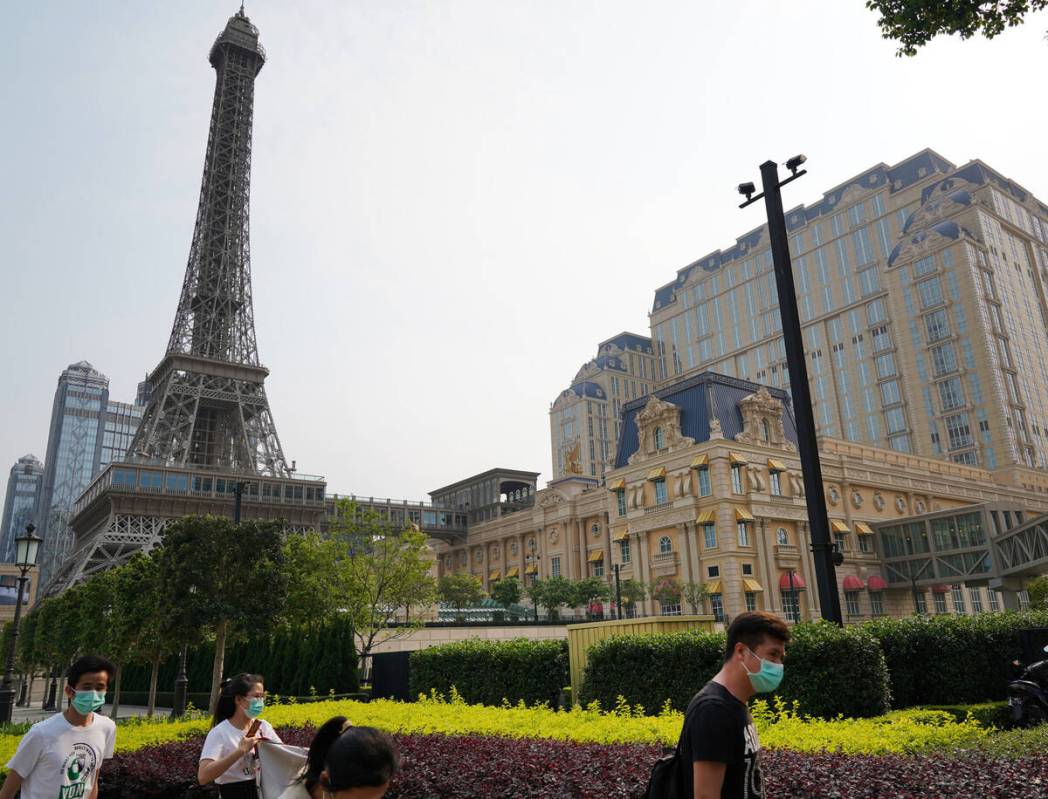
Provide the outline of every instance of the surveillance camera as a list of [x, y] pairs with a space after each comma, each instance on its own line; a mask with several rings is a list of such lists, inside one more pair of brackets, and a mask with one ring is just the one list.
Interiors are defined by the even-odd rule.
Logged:
[[797, 169], [807, 161], [806, 156], [802, 154], [799, 154], [789, 159], [786, 163], [786, 167], [792, 171], [790, 172], [796, 172]]
[[751, 182], [747, 182], [738, 185], [737, 189], [740, 195], [745, 195], [748, 199], [755, 191], [755, 185]]

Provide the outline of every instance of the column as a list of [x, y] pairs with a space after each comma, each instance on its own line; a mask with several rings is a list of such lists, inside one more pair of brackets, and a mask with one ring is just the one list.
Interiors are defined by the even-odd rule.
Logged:
[[[637, 564], [636, 579], [646, 584], [650, 582], [648, 567], [648, 531], [641, 531], [636, 534]], [[649, 615], [650, 599], [645, 599], [639, 605], [637, 615], [640, 616]]]
[[767, 519], [762, 517], [758, 519], [759, 539], [761, 551], [758, 558], [759, 566], [759, 578], [765, 594], [762, 598], [764, 609], [769, 612], [778, 612], [777, 582], [773, 576], [774, 572], [771, 566], [771, 550], [775, 543], [768, 543], [775, 538], [769, 539]]
[[577, 539], [579, 547], [578, 564], [578, 575], [576, 579], [583, 580], [587, 575], [588, 569], [585, 520], [579, 519], [575, 521]]
[[689, 528], [694, 526], [690, 523], [677, 524], [678, 535], [678, 539], [681, 544], [679, 553], [681, 562], [681, 571], [683, 575], [683, 582], [688, 583], [695, 582], [692, 567], [692, 550], [695, 544], [691, 539]]

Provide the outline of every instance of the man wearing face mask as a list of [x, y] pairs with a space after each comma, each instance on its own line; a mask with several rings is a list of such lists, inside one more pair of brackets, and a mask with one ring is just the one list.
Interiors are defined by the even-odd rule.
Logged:
[[772, 693], [781, 683], [786, 646], [790, 637], [789, 629], [781, 619], [766, 612], [748, 612], [737, 616], [728, 628], [724, 663], [721, 669], [689, 703], [679, 745], [680, 785], [692, 787], [692, 793], [685, 790], [684, 795], [700, 799], [761, 799], [764, 795], [758, 735], [746, 704], [755, 693]]
[[66, 710], [32, 726], [19, 743], [18, 749], [7, 764], [9, 771], [0, 793], [0, 799], [12, 799], [20, 790], [22, 799], [96, 799], [98, 791], [98, 781], [102, 760], [113, 757], [116, 729], [114, 721], [97, 713], [104, 703], [108, 684], [117, 670], [112, 662], [102, 657], [86, 656], [74, 662], [68, 671], [65, 694], [70, 704]]

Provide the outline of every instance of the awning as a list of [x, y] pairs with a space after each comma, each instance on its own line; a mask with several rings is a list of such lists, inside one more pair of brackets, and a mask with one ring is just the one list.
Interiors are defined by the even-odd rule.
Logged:
[[888, 589], [888, 584], [884, 579], [884, 578], [878, 575], [873, 575], [868, 578], [867, 585], [867, 589], [870, 591], [882, 591]]
[[629, 533], [627, 527], [624, 526], [617, 529], [613, 528], [611, 539], [614, 542], [619, 542], [628, 539]]
[[620, 478], [611, 482], [608, 487], [610, 491], [625, 491], [625, 478]]
[[696, 524], [712, 524], [716, 522], [716, 512], [713, 510], [706, 510], [699, 514], [696, 519]]
[[709, 594], [719, 594], [722, 592], [721, 581], [719, 580], [712, 580], [705, 583]]
[[666, 478], [666, 467], [657, 467], [649, 471], [646, 479], [650, 481], [654, 481]]
[[736, 520], [746, 522], [754, 522], [755, 518], [748, 510], [741, 508], [736, 508], [735, 511]]
[[709, 463], [708, 454], [703, 454], [694, 457], [691, 463], [691, 468], [694, 469], [707, 468]]
[[786, 468], [783, 462], [776, 460], [772, 459], [768, 459], [767, 464], [769, 470], [777, 472], [785, 472]]
[[534, 563], [530, 563], [532, 564], [528, 564], [525, 570], [525, 574], [530, 575], [538, 573], [538, 565]]
[[506, 578], [514, 578], [518, 577], [519, 573], [519, 567], [513, 567], [508, 569], [506, 573]]
[[854, 525], [856, 532], [861, 535], [875, 535], [875, 531], [866, 523], [861, 521], [855, 521]]
[[489, 574], [489, 580], [497, 580], [501, 579], [501, 570], [492, 570]]
[[[781, 575], [779, 582], [780, 590], [788, 591], [791, 589], [790, 580], [790, 572], [786, 572]], [[793, 578], [793, 590], [802, 590], [806, 588], [805, 582], [797, 572], [792, 572]]]
[[932, 586], [932, 592], [936, 594], [945, 594], [950, 593], [951, 589], [949, 585], [943, 584], [936, 584]]
[[743, 587], [745, 592], [762, 592], [763, 590], [762, 586], [755, 579], [749, 578], [742, 578]]
[[846, 533], [851, 532], [847, 525], [844, 521], [835, 519], [830, 521], [831, 530], [836, 533]]
[[604, 555], [603, 550], [596, 550], [589, 553], [587, 560], [592, 563], [595, 562], [599, 562], [603, 561]]
[[842, 584], [843, 590], [850, 591], [863, 590], [865, 586], [862, 580], [858, 577], [854, 575], [848, 575], [844, 577]]
[[732, 465], [745, 465], [749, 463], [746, 457], [738, 453], [732, 452], [729, 455], [729, 460]]

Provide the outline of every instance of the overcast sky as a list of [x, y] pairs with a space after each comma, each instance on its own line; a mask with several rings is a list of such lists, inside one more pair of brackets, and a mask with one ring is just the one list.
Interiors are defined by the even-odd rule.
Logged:
[[[332, 492], [419, 499], [434, 488], [497, 465], [538, 471], [550, 479], [548, 407], [602, 340], [625, 329], [646, 334], [653, 291], [682, 267], [761, 224], [762, 204], [738, 211], [734, 185], [758, 178], [758, 163], [806, 153], [810, 175], [787, 189], [786, 206], [814, 202], [825, 191], [881, 161], [892, 164], [927, 146], [958, 164], [977, 157], [1048, 201], [1045, 13], [992, 41], [939, 40], [911, 59], [897, 59], [861, 0], [726, 3], [593, 0], [311, 0], [249, 0], [246, 8], [269, 55], [256, 84], [251, 224], [255, 311], [260, 357], [272, 372], [266, 386], [284, 450], [302, 472], [324, 474]], [[163, 355], [178, 299], [196, 210], [214, 83], [207, 50], [238, 4], [233, 1], [34, 2], [4, 4], [0, 72], [0, 369], [5, 385], [0, 423], [0, 476], [27, 451], [43, 458], [55, 383], [64, 366], [85, 358], [111, 378], [111, 396], [126, 400]]]

